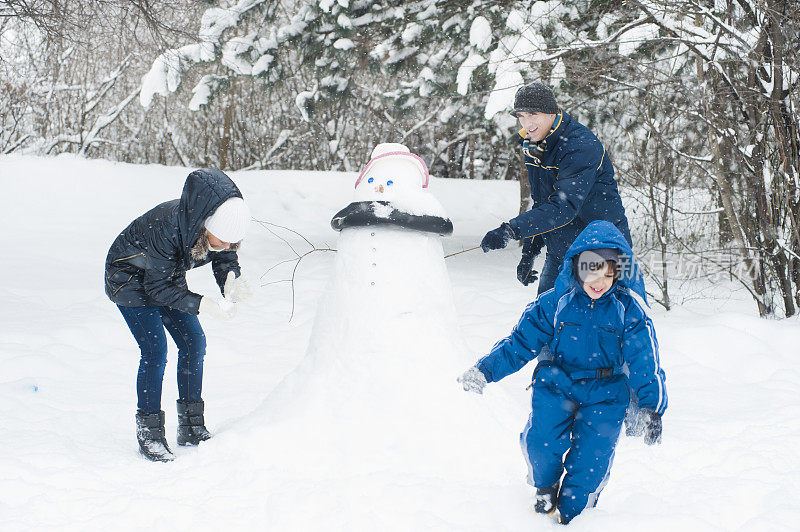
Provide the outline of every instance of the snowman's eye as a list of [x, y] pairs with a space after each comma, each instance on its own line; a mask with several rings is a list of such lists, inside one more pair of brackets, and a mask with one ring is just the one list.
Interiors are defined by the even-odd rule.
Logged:
[[391, 180], [387, 181], [387, 186], [389, 186], [393, 185], [393, 181]]
[[368, 177], [368, 183], [373, 183], [374, 179], [375, 178], [370, 177], [369, 179]]

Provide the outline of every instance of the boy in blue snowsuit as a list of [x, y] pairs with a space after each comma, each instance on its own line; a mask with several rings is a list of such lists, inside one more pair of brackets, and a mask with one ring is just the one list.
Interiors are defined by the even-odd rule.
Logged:
[[528, 306], [510, 336], [498, 342], [489, 353], [459, 378], [465, 390], [481, 393], [486, 383], [495, 382], [520, 369], [539, 354], [545, 345], [549, 346], [551, 360], [540, 360], [533, 374], [532, 412], [520, 439], [529, 469], [528, 482], [537, 488], [535, 511], [549, 514], [558, 507], [561, 523], [567, 523], [586, 508], [594, 506], [608, 479], [616, 445], [631, 394], [636, 394], [642, 413], [646, 444], [661, 443], [661, 417], [667, 406], [665, 376], [659, 364], [658, 344], [652, 322], [631, 292], [646, 300], [642, 277], [626, 239], [613, 223], [595, 220], [582, 231], [567, 251], [554, 287], [542, 294]]

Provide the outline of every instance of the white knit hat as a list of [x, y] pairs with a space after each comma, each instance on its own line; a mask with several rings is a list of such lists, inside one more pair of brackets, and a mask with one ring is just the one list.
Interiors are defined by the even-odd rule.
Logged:
[[241, 241], [244, 237], [250, 223], [251, 217], [249, 209], [242, 198], [237, 197], [233, 197], [221, 204], [211, 216], [207, 218], [204, 225], [209, 232], [216, 237], [224, 242], [233, 243]]

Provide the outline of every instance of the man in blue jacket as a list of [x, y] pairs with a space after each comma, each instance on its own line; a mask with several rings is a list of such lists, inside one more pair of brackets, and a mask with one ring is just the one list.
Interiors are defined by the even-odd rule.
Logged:
[[540, 295], [526, 309], [510, 336], [498, 342], [491, 351], [458, 379], [466, 391], [481, 393], [487, 383], [496, 382], [520, 369], [549, 346], [551, 359], [539, 360], [532, 378], [532, 411], [521, 437], [521, 444], [529, 469], [528, 482], [536, 487], [535, 512], [551, 514], [557, 507], [562, 523], [567, 523], [586, 508], [594, 506], [608, 478], [623, 420], [631, 395], [637, 396], [642, 413], [646, 444], [660, 443], [661, 437], [661, 416], [667, 408], [665, 375], [660, 366], [658, 345], [653, 324], [637, 297], [646, 303], [643, 279], [628, 242], [611, 222], [594, 221], [585, 228], [566, 253], [554, 287]]
[[539, 295], [552, 287], [567, 249], [581, 231], [591, 222], [597, 220], [609, 221], [617, 227], [629, 244], [632, 243], [628, 224], [614, 175], [614, 169], [602, 144], [589, 129], [572, 118], [558, 106], [552, 91], [542, 83], [534, 82], [519, 89], [515, 97], [513, 115], [519, 119], [522, 128], [519, 132], [519, 138], [527, 169], [533, 203], [531, 210], [525, 212], [487, 233], [481, 243], [484, 252], [504, 248], [511, 239], [523, 240], [522, 259], [517, 270], [518, 279], [526, 285], [536, 280], [537, 272], [532, 269], [534, 259], [544, 245], [548, 249], [538, 288]]
[[[164, 413], [161, 409], [161, 390], [167, 355], [166, 328], [178, 346], [178, 428], [177, 441], [179, 445], [195, 445], [211, 437], [204, 424], [204, 404], [201, 397], [206, 338], [196, 315], [209, 315], [222, 319], [232, 319], [236, 309], [235, 303], [249, 296], [252, 291], [238, 264], [237, 250], [250, 222], [250, 213], [238, 188], [228, 176], [217, 168], [195, 170], [187, 178], [180, 198], [162, 203], [137, 218], [117, 236], [108, 253], [105, 266], [105, 291], [109, 298], [117, 305], [141, 351], [137, 383], [138, 402], [136, 415], [137, 437], [141, 454], [151, 461], [171, 461], [174, 457], [166, 441]], [[188, 270], [209, 263], [224, 297], [202, 296], [189, 290], [185, 276]]]

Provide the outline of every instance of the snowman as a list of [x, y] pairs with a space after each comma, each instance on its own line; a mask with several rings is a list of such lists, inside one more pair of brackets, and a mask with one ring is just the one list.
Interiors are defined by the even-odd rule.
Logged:
[[[439, 201], [429, 192], [430, 178], [425, 162], [402, 144], [387, 143], [377, 145], [355, 184], [354, 201], [335, 215], [330, 223], [339, 233], [333, 270], [318, 307], [304, 361], [281, 387], [288, 403], [303, 411], [302, 416], [336, 419], [337, 432], [345, 442], [355, 429], [340, 431], [350, 423], [371, 426], [370, 436], [359, 441], [371, 449], [382, 447], [372, 439], [402, 439], [407, 432], [430, 433], [424, 420], [437, 425], [448, 401], [441, 398], [459, 390], [453, 384], [453, 374], [472, 357], [460, 331], [451, 286], [444, 259], [441, 237], [452, 233], [453, 227]], [[377, 400], [382, 406], [377, 417], [373, 404]]]
[[[429, 191], [431, 183], [425, 162], [401, 144], [378, 144], [356, 182], [353, 202], [333, 216], [332, 227], [339, 232], [336, 254], [328, 285], [320, 300], [305, 357], [270, 394], [259, 409], [247, 418], [252, 431], [243, 438], [254, 442], [250, 463], [258, 476], [268, 479], [278, 475], [293, 489], [270, 509], [270, 521], [275, 529], [317, 529], [322, 521], [336, 529], [393, 529], [413, 511], [424, 521], [454, 500], [451, 493], [466, 484], [485, 485], [488, 493], [495, 488], [498, 469], [513, 475], [520, 471], [515, 449], [492, 411], [512, 411], [508, 404], [501, 409], [489, 401], [467, 402], [454, 376], [474, 359], [461, 334], [440, 239], [452, 233], [453, 227], [441, 204]], [[330, 521], [354, 503], [361, 509], [340, 521]], [[231, 452], [241, 452], [242, 429], [229, 443]]]
[[[355, 184], [354, 202], [337, 213], [331, 221], [332, 228], [340, 232], [335, 267], [324, 304], [327, 310], [321, 314], [315, 327], [324, 337], [325, 350], [340, 359], [360, 353], [362, 357], [384, 359], [397, 356], [406, 361], [416, 356], [427, 357], [462, 350], [461, 340], [452, 337], [458, 326], [440, 237], [452, 234], [453, 227], [442, 206], [429, 191], [430, 179], [425, 162], [402, 144], [386, 143], [377, 145]], [[320, 322], [331, 320], [334, 330]], [[312, 333], [312, 348], [319, 335]]]

